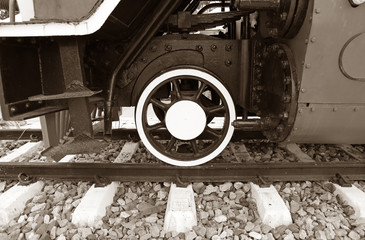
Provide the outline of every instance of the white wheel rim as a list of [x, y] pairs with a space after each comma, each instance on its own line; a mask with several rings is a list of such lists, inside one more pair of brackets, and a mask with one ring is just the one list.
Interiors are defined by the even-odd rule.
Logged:
[[[214, 76], [206, 72], [197, 69], [187, 68], [181, 68], [177, 69], [171, 70], [160, 75], [150, 82], [147, 86], [143, 91], [138, 101], [135, 112], [135, 121], [137, 130], [142, 141], [147, 149], [155, 156], [159, 159], [169, 164], [177, 166], [194, 166], [198, 165], [203, 164], [215, 158], [219, 154], [223, 151], [229, 142], [234, 132], [234, 128], [231, 123], [234, 121], [236, 116], [235, 111], [235, 107], [232, 99], [228, 91], [222, 83]], [[229, 113], [229, 119], [225, 119], [229, 122], [228, 130], [223, 140], [219, 146], [213, 151], [209, 154], [203, 157], [189, 161], [184, 161], [173, 159], [160, 152], [151, 144], [146, 135], [143, 129], [143, 122], [142, 120], [144, 104], [148, 98], [150, 93], [160, 84], [169, 79], [174, 78], [181, 76], [185, 76], [198, 77], [205, 80], [209, 82], [213, 85], [220, 91], [224, 98], [226, 102]]]

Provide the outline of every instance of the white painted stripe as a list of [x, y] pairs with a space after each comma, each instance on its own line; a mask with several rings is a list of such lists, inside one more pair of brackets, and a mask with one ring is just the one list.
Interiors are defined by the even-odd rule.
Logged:
[[26, 186], [15, 185], [0, 196], [0, 226], [4, 226], [8, 224], [11, 220], [20, 215], [23, 210], [24, 210], [26, 202], [31, 199], [41, 191], [44, 185], [42, 181], [37, 182]]
[[112, 204], [115, 195], [118, 189], [119, 183], [117, 182], [113, 182], [106, 187], [98, 188], [93, 185], [82, 199], [80, 203], [75, 210], [72, 216], [72, 223], [80, 227], [86, 227], [84, 226], [92, 227], [96, 227], [97, 222], [105, 216], [106, 212], [106, 207]]
[[258, 212], [263, 223], [268, 225], [274, 228], [281, 225], [288, 225], [292, 223], [291, 215], [289, 210], [286, 206], [284, 202], [275, 188], [271, 185], [267, 188], [260, 188], [258, 185], [251, 183], [251, 190], [252, 196], [256, 201]]
[[18, 148], [9, 154], [1, 158], [0, 157], [0, 162], [12, 162], [22, 159], [20, 158], [25, 158], [30, 157], [38, 150], [43, 146], [43, 142], [39, 141], [41, 142], [29, 142]]
[[197, 224], [196, 208], [194, 198], [194, 193], [191, 185], [185, 188], [177, 187], [172, 182], [170, 190], [167, 206], [165, 214], [164, 225], [164, 231], [169, 232], [186, 232], [192, 230], [193, 226], [196, 226]]
[[66, 22], [58, 23], [54, 22], [40, 23], [35, 22], [35, 23], [30, 22], [22, 23], [4, 23], [0, 25], [0, 37], [19, 37], [42, 36], [60, 36], [81, 35], [85, 35], [93, 33], [100, 29], [114, 9], [119, 4], [120, 0], [107, 0], [102, 2], [98, 9], [87, 19], [80, 22]]
[[348, 203], [347, 204], [354, 208], [355, 213], [356, 223], [359, 224], [364, 224], [365, 222], [365, 194], [363, 191], [352, 185], [351, 187], [342, 187], [336, 184], [333, 185], [337, 188], [335, 192], [336, 196], [337, 194], [341, 196], [343, 200], [344, 200]]

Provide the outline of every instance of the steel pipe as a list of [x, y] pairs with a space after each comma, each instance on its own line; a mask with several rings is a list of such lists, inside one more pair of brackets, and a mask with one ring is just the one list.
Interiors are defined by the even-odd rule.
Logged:
[[9, 0], [9, 14], [10, 22], [15, 22], [15, 0]]

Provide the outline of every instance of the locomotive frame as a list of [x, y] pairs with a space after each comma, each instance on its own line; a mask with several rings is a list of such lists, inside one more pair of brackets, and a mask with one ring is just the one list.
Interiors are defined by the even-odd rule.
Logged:
[[[18, 0], [19, 9], [24, 21], [15, 21], [15, 6], [9, 6], [9, 22], [0, 22], [0, 89], [2, 93], [0, 100], [3, 117], [7, 120], [20, 120], [68, 109], [74, 134], [83, 145], [93, 137], [91, 113], [93, 107], [104, 107], [104, 131], [106, 139], [111, 133], [111, 122], [117, 117], [116, 110], [122, 106], [137, 106], [137, 129], [151, 152], [162, 158], [167, 154], [166, 162], [181, 166], [201, 164], [200, 154], [207, 151], [208, 161], [224, 148], [234, 128], [261, 130], [269, 140], [278, 142], [315, 143], [342, 143], [365, 144], [365, 106], [364, 83], [365, 73], [363, 69], [365, 47], [364, 4], [360, 1], [332, 0], [328, 1], [312, 0], [258, 0], [254, 1], [238, 0], [216, 2], [193, 0], [170, 1], [94, 0], [84, 0], [75, 2], [71, 0], [33, 0], [33, 8], [26, 10]], [[168, 154], [162, 148], [153, 143], [155, 138], [148, 138], [149, 125], [141, 120], [147, 108], [141, 107], [147, 101], [153, 105], [161, 127], [170, 131], [175, 151]], [[209, 122], [215, 117], [224, 117], [223, 140], [218, 145], [210, 148], [199, 142], [198, 137], [203, 132], [210, 132], [213, 138], [220, 134], [208, 128]], [[163, 76], [184, 70], [190, 74], [169, 77], [177, 79], [162, 86], [154, 83]], [[191, 113], [189, 117], [177, 114], [183, 110], [182, 105], [202, 113], [200, 118]], [[205, 30], [223, 24], [227, 30], [216, 35], [208, 35]], [[188, 135], [179, 132], [179, 125], [185, 131], [196, 128], [191, 122], [202, 122], [196, 134]], [[144, 90], [155, 91], [149, 86], [160, 87], [151, 95], [142, 100]], [[203, 13], [215, 7], [222, 8], [222, 12], [207, 14]], [[189, 155], [177, 149], [188, 142]], [[58, 146], [61, 153], [67, 154], [70, 149]], [[247, 116], [258, 116], [254, 121]]]

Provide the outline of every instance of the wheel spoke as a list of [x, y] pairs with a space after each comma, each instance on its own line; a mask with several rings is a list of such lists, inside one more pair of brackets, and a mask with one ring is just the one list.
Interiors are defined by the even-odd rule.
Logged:
[[197, 140], [192, 140], [190, 141], [193, 151], [193, 153], [196, 154], [198, 153], [198, 147], [196, 141]]
[[206, 87], [206, 84], [203, 82], [201, 82], [201, 85], [200, 85], [198, 90], [194, 96], [194, 99], [195, 101], [199, 99]]
[[166, 127], [165, 126], [165, 123], [163, 122], [158, 123], [153, 125], [151, 125], [147, 127], [148, 129], [148, 131], [156, 130], [162, 128]]
[[224, 105], [220, 105], [218, 106], [210, 107], [206, 109], [207, 116], [208, 115], [210, 115], [221, 111], [226, 110], [225, 106]]
[[217, 138], [220, 138], [222, 134], [219, 132], [215, 130], [208, 126], [207, 125], [205, 131], [210, 134]]
[[150, 101], [153, 105], [159, 108], [164, 111], [166, 111], [168, 107], [168, 105], [163, 103], [160, 101], [154, 98], [151, 98]]
[[166, 151], [170, 152], [171, 150], [175, 145], [177, 139], [173, 136], [171, 136], [170, 140], [166, 148]]
[[178, 79], [176, 79], [172, 81], [174, 88], [174, 90], [176, 94], [177, 100], [181, 99], [181, 91], [180, 91]]

